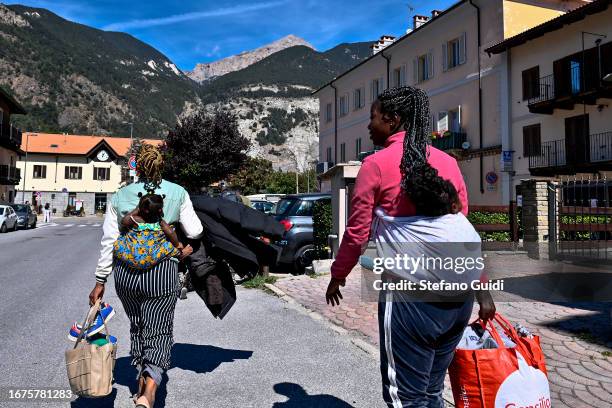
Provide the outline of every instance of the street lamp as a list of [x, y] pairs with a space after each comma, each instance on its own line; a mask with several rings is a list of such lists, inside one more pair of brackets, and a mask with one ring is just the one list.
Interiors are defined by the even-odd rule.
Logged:
[[133, 122], [130, 122], [124, 121], [123, 124], [129, 124], [130, 126], [130, 135], [131, 145], [133, 141]]

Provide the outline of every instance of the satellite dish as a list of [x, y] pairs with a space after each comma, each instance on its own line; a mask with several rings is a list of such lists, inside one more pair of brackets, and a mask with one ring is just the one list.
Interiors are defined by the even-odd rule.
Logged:
[[471, 145], [469, 141], [464, 141], [466, 142], [463, 142], [461, 146], [463, 148], [461, 149], [468, 150], [471, 146]]

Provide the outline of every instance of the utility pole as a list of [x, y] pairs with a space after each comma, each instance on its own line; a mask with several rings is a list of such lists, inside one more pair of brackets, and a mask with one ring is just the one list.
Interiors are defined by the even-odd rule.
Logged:
[[24, 167], [23, 183], [22, 194], [22, 204], [25, 204], [25, 191], [26, 181], [27, 171], [28, 157], [29, 141], [29, 137], [30, 133], [28, 131], [26, 138], [25, 160]]

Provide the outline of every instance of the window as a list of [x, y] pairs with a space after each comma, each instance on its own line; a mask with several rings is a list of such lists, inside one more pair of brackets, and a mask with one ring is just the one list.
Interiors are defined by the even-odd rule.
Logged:
[[445, 132], [450, 129], [449, 128], [448, 112], [446, 111], [440, 111], [438, 113], [437, 126], [436, 130], [439, 132]]
[[361, 145], [362, 141], [361, 138], [357, 138], [355, 142], [356, 157], [357, 161], [359, 159], [359, 155], [361, 152]]
[[378, 79], [374, 79], [371, 83], [371, 102], [375, 101], [383, 90], [383, 86], [384, 82], [383, 83], [383, 78], [376, 78]]
[[447, 42], [443, 44], [443, 49], [442, 53], [443, 57], [443, 71], [453, 68], [466, 62], [466, 49], [465, 32], [459, 37], [454, 39]]
[[333, 112], [332, 107], [332, 103], [327, 103], [326, 105], [325, 118], [326, 122], [331, 122], [333, 118], [332, 115]]
[[401, 87], [406, 86], [406, 67], [407, 66], [403, 65], [402, 66], [395, 69], [394, 68], [393, 75], [393, 83], [394, 87]]
[[414, 82], [418, 84], [427, 80], [433, 78], [434, 74], [433, 65], [433, 53], [431, 50], [429, 53], [422, 55], [415, 59], [413, 64], [414, 76]]
[[33, 174], [33, 178], [36, 179], [45, 179], [46, 177], [46, 165], [34, 165]]
[[522, 72], [522, 86], [523, 100], [528, 100], [536, 97], [540, 95], [539, 88], [539, 65]]
[[93, 176], [94, 180], [102, 181], [111, 179], [110, 178], [110, 168], [100, 168], [94, 167], [94, 169]]
[[310, 201], [303, 200], [305, 201], [301, 201], [298, 207], [295, 212], [295, 216], [312, 216], [313, 210], [313, 201], [308, 200]]
[[332, 148], [330, 147], [327, 148], [326, 157], [326, 161], [328, 162], [332, 162]]
[[78, 166], [66, 166], [65, 169], [65, 179], [82, 179], [82, 167]]
[[365, 105], [365, 89], [366, 88], [362, 87], [354, 90], [354, 110], [362, 109]]
[[69, 193], [68, 198], [68, 205], [72, 206], [73, 208], [76, 204], [76, 197], [77, 199], [76, 193]]
[[532, 125], [523, 127], [523, 156], [526, 157], [541, 156], [541, 128], [539, 124]]
[[339, 98], [339, 116], [345, 116], [348, 114], [349, 110], [348, 100], [349, 98], [347, 93]]
[[346, 160], [346, 145], [345, 143], [341, 143], [340, 148], [341, 152], [340, 153], [340, 162], [344, 163]]

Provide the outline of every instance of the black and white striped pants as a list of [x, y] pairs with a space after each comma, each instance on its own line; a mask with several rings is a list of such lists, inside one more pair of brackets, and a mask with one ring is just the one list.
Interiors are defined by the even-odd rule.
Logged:
[[171, 351], [173, 343], [173, 324], [175, 307], [180, 289], [178, 274], [178, 262], [168, 259], [149, 269], [145, 270], [134, 269], [121, 262], [116, 260], [113, 268], [116, 292], [130, 321], [130, 332], [132, 365], [139, 366], [146, 364], [152, 364], [166, 370], [170, 367]]

